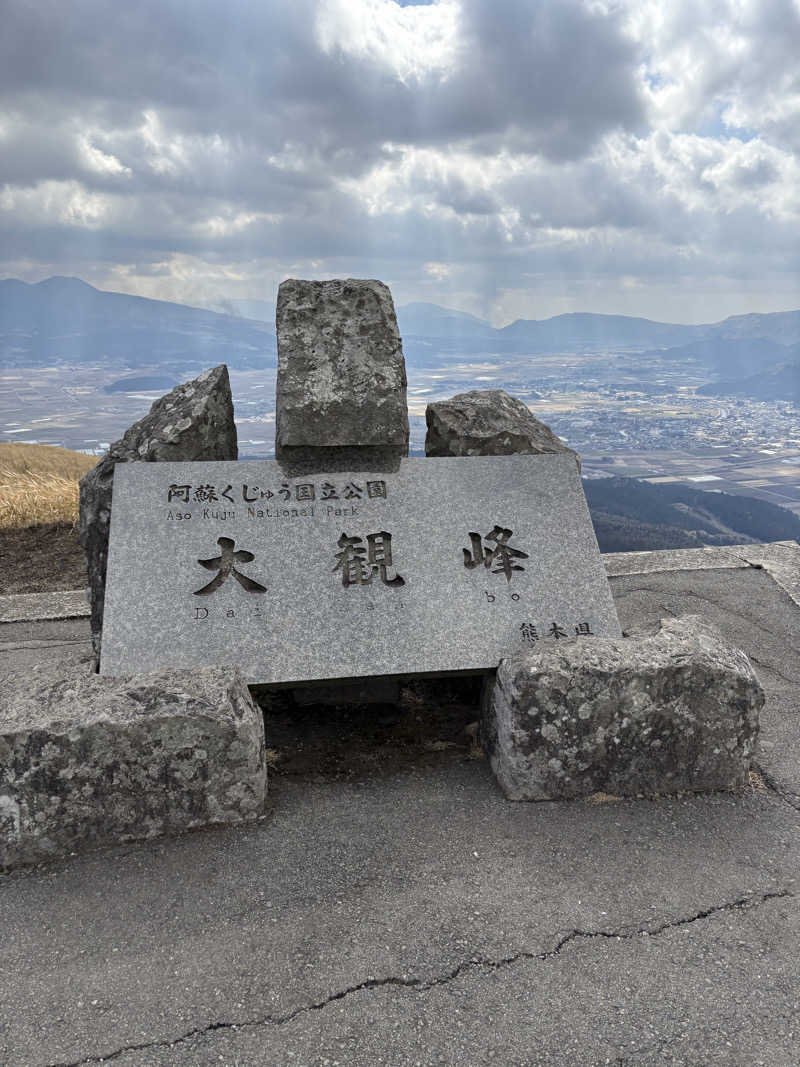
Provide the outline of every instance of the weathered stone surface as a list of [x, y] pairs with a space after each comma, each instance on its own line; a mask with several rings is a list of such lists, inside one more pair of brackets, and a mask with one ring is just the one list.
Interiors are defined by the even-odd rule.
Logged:
[[388, 288], [380, 281], [351, 279], [320, 282], [290, 279], [280, 284], [276, 310], [278, 361], [276, 400], [276, 458], [290, 474], [345, 470], [394, 470], [408, 453], [409, 434], [405, 366], [392, 297]]
[[511, 800], [561, 799], [602, 792], [621, 795], [735, 788], [744, 784], [755, 748], [764, 693], [744, 653], [727, 644], [717, 630], [695, 615], [662, 621], [657, 633], [620, 639], [578, 638], [535, 652], [517, 654], [501, 661], [495, 682], [486, 686], [481, 727], [482, 740], [502, 789]]
[[448, 400], [429, 404], [426, 410], [427, 431], [425, 447], [426, 456], [467, 456], [553, 453], [562, 452], [573, 455], [580, 466], [580, 459], [577, 453], [570, 449], [543, 423], [534, 417], [523, 402], [502, 390], [473, 390], [455, 396]]
[[153, 404], [147, 416], [129, 428], [121, 439], [113, 444], [106, 455], [80, 481], [80, 539], [86, 553], [91, 611], [92, 640], [97, 664], [100, 658], [114, 467], [117, 463], [137, 461], [237, 460], [238, 445], [227, 366], [222, 364], [179, 386]]
[[235, 823], [256, 818], [262, 810], [267, 786], [263, 717], [236, 669], [206, 668], [120, 678], [99, 677], [78, 664], [58, 677], [6, 679], [3, 710], [0, 714], [0, 868], [35, 862], [82, 848], [173, 833], [217, 823]]

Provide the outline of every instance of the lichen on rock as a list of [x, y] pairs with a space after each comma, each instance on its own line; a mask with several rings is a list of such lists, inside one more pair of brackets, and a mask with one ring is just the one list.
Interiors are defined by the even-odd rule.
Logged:
[[79, 664], [52, 672], [38, 681], [22, 675], [7, 678], [3, 718], [0, 722], [0, 869], [38, 861], [90, 846], [152, 837], [210, 825], [242, 822], [256, 818], [263, 809], [267, 786], [263, 716], [237, 670], [212, 666], [192, 671], [166, 671], [132, 677], [99, 677]]
[[718, 631], [695, 615], [662, 621], [657, 632], [618, 639], [587, 637], [563, 640], [536, 651], [520, 653], [503, 660], [483, 700], [482, 737], [499, 784], [510, 800], [570, 798], [601, 792], [620, 795], [664, 793], [736, 788], [745, 784], [757, 740], [764, 693], [745, 654], [727, 643]]

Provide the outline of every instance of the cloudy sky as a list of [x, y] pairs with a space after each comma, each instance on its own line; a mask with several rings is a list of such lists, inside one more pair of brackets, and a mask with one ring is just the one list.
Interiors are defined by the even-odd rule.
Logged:
[[376, 276], [390, 284], [397, 303], [428, 299], [504, 322], [584, 309], [696, 323], [745, 312], [800, 308], [800, 0], [442, 0], [402, 4], [392, 0], [44, 0], [2, 0], [3, 32], [0, 41], [0, 275], [34, 281], [55, 273], [76, 275], [101, 287], [202, 305], [236, 297], [272, 300], [282, 277]]

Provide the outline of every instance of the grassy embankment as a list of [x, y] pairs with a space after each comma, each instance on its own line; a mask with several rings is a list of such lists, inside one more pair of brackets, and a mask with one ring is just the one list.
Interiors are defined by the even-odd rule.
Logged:
[[97, 463], [97, 458], [58, 447], [17, 443], [0, 443], [0, 528], [26, 527], [47, 523], [76, 523], [78, 516], [78, 480]]

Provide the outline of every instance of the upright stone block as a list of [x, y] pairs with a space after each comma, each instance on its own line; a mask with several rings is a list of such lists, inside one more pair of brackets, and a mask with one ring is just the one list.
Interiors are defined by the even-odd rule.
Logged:
[[726, 643], [719, 632], [696, 615], [663, 620], [656, 634], [623, 638], [578, 637], [535, 651], [514, 654], [501, 661], [495, 682], [485, 690], [481, 738], [501, 788], [511, 800], [567, 799], [600, 791], [621, 795], [729, 789], [744, 786], [755, 749], [764, 694], [745, 654]]
[[84, 476], [80, 483], [80, 539], [86, 553], [90, 596], [92, 641], [97, 664], [100, 659], [114, 468], [117, 463], [139, 461], [237, 460], [238, 443], [227, 367], [223, 364], [205, 372], [195, 379], [179, 386], [155, 402], [147, 416], [129, 428], [121, 439], [113, 444], [101, 461]]
[[267, 788], [263, 715], [256, 706], [236, 669], [204, 667], [193, 671], [166, 671], [129, 677], [99, 677], [79, 665], [37, 680], [20, 677], [6, 680], [4, 713], [0, 721], [0, 869], [40, 861], [87, 847], [180, 832], [213, 824], [230, 824], [254, 819], [262, 812]]
[[473, 390], [456, 396], [448, 400], [429, 404], [426, 411], [427, 430], [425, 450], [427, 456], [467, 456], [556, 453], [563, 452], [574, 456], [580, 468], [580, 459], [577, 453], [570, 449], [543, 423], [535, 418], [521, 401], [502, 390]]
[[288, 279], [279, 288], [276, 313], [278, 360], [276, 400], [276, 457], [289, 475], [342, 470], [397, 470], [401, 458], [407, 456], [409, 436], [405, 364], [390, 290], [380, 281], [351, 279], [320, 282]]

